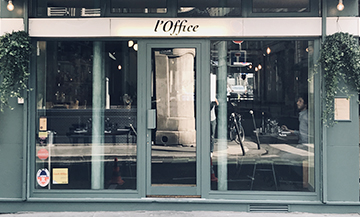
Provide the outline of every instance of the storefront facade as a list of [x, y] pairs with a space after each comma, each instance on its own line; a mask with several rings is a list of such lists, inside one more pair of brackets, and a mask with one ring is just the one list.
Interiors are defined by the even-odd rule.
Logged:
[[[0, 208], [3, 212], [36, 211], [190, 210], [280, 211], [335, 212], [359, 212], [359, 109], [356, 92], [349, 100], [339, 93], [336, 100], [338, 123], [332, 127], [324, 126], [321, 117], [324, 92], [321, 68], [317, 64], [322, 40], [328, 35], [339, 31], [348, 32], [358, 37], [360, 33], [357, 1], [346, 2], [344, 11], [336, 11], [337, 1], [297, 1], [291, 4], [281, 1], [244, 0], [240, 1], [186, 1], [178, 0], [132, 1], [109, 0], [92, 2], [36, 1], [16, 3], [14, 11], [3, 13], [1, 33], [25, 29], [32, 38], [34, 49], [30, 66], [30, 91], [25, 94], [24, 101], [12, 101], [13, 110], [7, 110], [0, 114], [1, 172], [10, 174], [0, 178]], [[2, 2], [2, 11], [6, 6], [6, 2]]]

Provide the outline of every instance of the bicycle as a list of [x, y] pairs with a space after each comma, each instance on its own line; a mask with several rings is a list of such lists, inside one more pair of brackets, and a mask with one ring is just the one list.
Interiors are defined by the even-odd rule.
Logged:
[[[240, 145], [243, 155], [244, 156], [245, 155], [245, 151], [243, 145], [243, 143], [245, 139], [245, 132], [243, 127], [241, 123], [242, 118], [240, 114], [234, 111], [233, 110], [235, 109], [232, 109], [232, 110], [229, 116], [228, 123], [229, 137], [231, 141], [235, 141], [236, 143]], [[232, 108], [235, 106], [231, 103]]]

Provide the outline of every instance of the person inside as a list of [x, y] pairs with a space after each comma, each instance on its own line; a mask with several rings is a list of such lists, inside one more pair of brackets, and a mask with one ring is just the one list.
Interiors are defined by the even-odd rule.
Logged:
[[302, 94], [298, 99], [296, 104], [299, 111], [299, 130], [295, 130], [287, 129], [289, 128], [285, 125], [284, 125], [280, 128], [285, 131], [288, 131], [298, 136], [299, 140], [298, 139], [299, 144], [304, 144], [308, 143], [308, 99], [307, 94]]

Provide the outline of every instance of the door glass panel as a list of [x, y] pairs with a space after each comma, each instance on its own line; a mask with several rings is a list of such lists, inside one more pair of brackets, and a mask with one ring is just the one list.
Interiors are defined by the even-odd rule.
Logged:
[[211, 121], [216, 123], [213, 136], [214, 146], [212, 153], [211, 190], [217, 190], [292, 191], [310, 192], [315, 191], [314, 155], [316, 154], [314, 143], [314, 86], [312, 77], [313, 57], [313, 41], [301, 40], [287, 41], [211, 41], [211, 75], [212, 81], [211, 92], [213, 104]]
[[137, 144], [137, 56], [136, 41], [101, 42], [81, 41], [38, 41], [37, 67], [37, 98], [36, 161], [37, 181], [35, 187], [41, 189], [136, 189], [137, 177]]
[[188, 185], [192, 186], [196, 185], [196, 150], [195, 103], [195, 62], [196, 52], [195, 48], [170, 48], [168, 49], [152, 49], [152, 109], [156, 110], [156, 128], [152, 130], [151, 169], [151, 185]]

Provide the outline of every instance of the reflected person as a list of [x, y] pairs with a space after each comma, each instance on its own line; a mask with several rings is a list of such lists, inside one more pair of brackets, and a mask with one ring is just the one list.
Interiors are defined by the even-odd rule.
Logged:
[[211, 118], [210, 124], [211, 122], [211, 140], [210, 149], [211, 153], [213, 153], [214, 147], [215, 135], [216, 125], [217, 125], [215, 109], [216, 106], [219, 105], [218, 101], [216, 98], [215, 101], [211, 102], [211, 108], [210, 112]]
[[216, 118], [215, 107], [220, 104], [219, 103], [218, 101], [215, 97], [215, 101], [211, 102], [210, 108], [211, 106], [210, 115], [211, 115], [210, 124], [211, 129], [210, 130], [210, 137], [211, 135], [210, 142], [210, 150], [211, 154], [210, 158], [211, 162], [211, 181], [213, 182], [217, 182], [218, 180], [216, 176], [215, 175], [213, 167], [212, 158], [212, 154], [214, 150], [215, 137], [216, 123], [217, 125]]
[[308, 139], [308, 99], [307, 94], [302, 94], [298, 99], [296, 104], [299, 111], [299, 130], [291, 130], [285, 125], [284, 125], [280, 128], [285, 131], [288, 131], [298, 136], [299, 140], [298, 142], [301, 144], [305, 144], [309, 142]]

